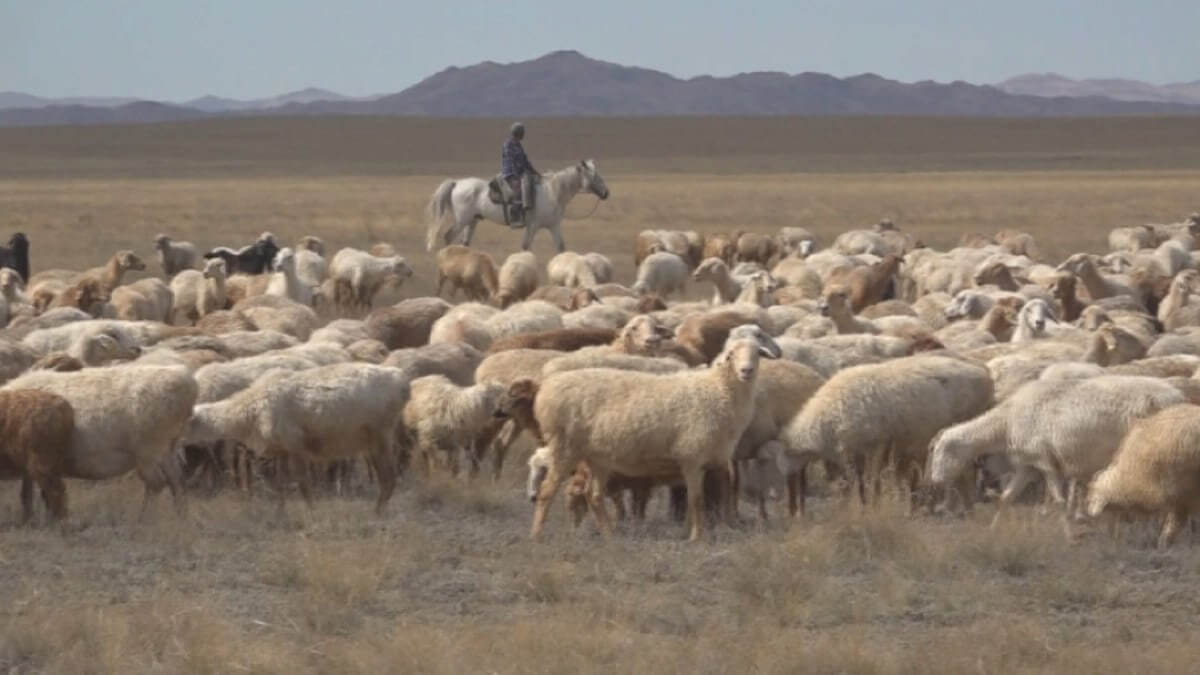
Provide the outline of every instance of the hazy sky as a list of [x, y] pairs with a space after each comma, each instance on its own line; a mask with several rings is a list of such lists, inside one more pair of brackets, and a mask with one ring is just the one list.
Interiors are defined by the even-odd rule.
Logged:
[[467, 65], [487, 59], [503, 62], [525, 60], [555, 49], [575, 49], [595, 58], [659, 69], [683, 77], [706, 73], [724, 75], [753, 70], [819, 71], [841, 76], [870, 72], [905, 81], [925, 79], [995, 82], [1020, 73], [1054, 71], [1074, 77], [1127, 77], [1157, 82], [1200, 80], [1200, 0], [747, 0], [743, 3], [705, 3], [701, 0], [485, 0], [0, 0], [0, 88], [47, 96], [122, 95], [178, 100], [209, 93], [242, 98], [272, 95], [312, 85], [354, 95], [396, 92], [449, 65]]

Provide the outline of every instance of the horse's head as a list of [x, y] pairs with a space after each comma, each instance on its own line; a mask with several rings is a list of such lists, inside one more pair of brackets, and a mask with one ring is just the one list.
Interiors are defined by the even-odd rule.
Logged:
[[596, 168], [594, 160], [590, 159], [580, 160], [578, 166], [580, 175], [583, 181], [582, 188], [594, 194], [601, 199], [604, 200], [608, 198], [610, 193], [603, 179]]

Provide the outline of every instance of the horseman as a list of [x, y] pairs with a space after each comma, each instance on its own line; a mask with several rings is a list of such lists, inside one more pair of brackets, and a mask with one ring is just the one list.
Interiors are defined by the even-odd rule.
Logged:
[[501, 167], [501, 176], [509, 186], [512, 192], [520, 201], [521, 211], [514, 210], [514, 220], [524, 220], [524, 216], [533, 210], [534, 179], [540, 175], [534, 168], [527, 156], [521, 142], [525, 134], [525, 128], [522, 122], [516, 122], [511, 126], [510, 136], [502, 146]]

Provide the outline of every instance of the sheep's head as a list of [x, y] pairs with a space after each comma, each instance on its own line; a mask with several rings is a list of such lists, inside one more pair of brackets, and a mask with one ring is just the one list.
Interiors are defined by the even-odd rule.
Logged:
[[277, 247], [276, 239], [274, 234], [268, 231], [263, 231], [260, 235], [257, 241], [260, 242], [266, 242], [276, 246]]
[[765, 294], [769, 294], [781, 287], [780, 283], [766, 271], [760, 271], [751, 275], [749, 281], [761, 292]]
[[887, 218], [884, 218], [875, 225], [874, 228], [876, 232], [891, 231], [895, 231], [897, 229], [892, 220]]
[[9, 248], [15, 252], [23, 252], [28, 251], [29, 243], [27, 236], [22, 232], [16, 232], [10, 238], [8, 244]]
[[1179, 292], [1190, 293], [1195, 293], [1200, 292], [1200, 271], [1190, 270], [1184, 270], [1177, 274], [1172, 282], [1172, 286], [1178, 285]]
[[124, 250], [116, 253], [117, 264], [120, 270], [125, 271], [136, 271], [145, 270], [145, 262], [131, 250]]
[[847, 309], [849, 307], [848, 294], [844, 289], [837, 288], [826, 292], [818, 302], [818, 309], [823, 316], [829, 317], [835, 312]]
[[731, 369], [737, 379], [743, 382], [752, 382], [756, 377], [760, 357], [775, 359], [782, 355], [782, 351], [777, 342], [757, 325], [745, 324], [735, 328], [731, 331], [724, 350], [714, 361], [714, 367], [723, 367]]
[[1057, 267], [1057, 271], [1064, 272], [1070, 272], [1074, 274], [1078, 274], [1083, 270], [1090, 268], [1094, 268], [1095, 263], [1093, 257], [1086, 253], [1076, 253], [1069, 257]]
[[1036, 332], [1041, 333], [1045, 331], [1047, 323], [1055, 321], [1055, 317], [1053, 312], [1045, 301], [1035, 298], [1026, 303], [1022, 308], [1018, 316], [1019, 323], [1027, 326]]
[[548, 446], [543, 446], [536, 449], [528, 461], [529, 473], [527, 481], [527, 495], [531, 502], [535, 501], [548, 472], [552, 461], [551, 451]]
[[974, 276], [973, 281], [978, 287], [987, 284], [994, 284], [1011, 279], [1011, 274], [1006, 266], [1002, 262], [996, 261], [985, 265], [980, 268]]
[[974, 455], [968, 443], [964, 443], [957, 433], [953, 433], [952, 428], [939, 431], [931, 441], [929, 446], [930, 468], [929, 478], [931, 483], [935, 485], [944, 485], [956, 479], [974, 460]]
[[646, 252], [647, 255], [651, 255], [655, 253], [664, 252], [667, 250], [664, 244], [660, 241], [654, 241], [647, 247]]
[[141, 353], [141, 348], [134, 344], [127, 344], [122, 340], [108, 334], [101, 333], [85, 338], [82, 361], [88, 365], [101, 365], [117, 361], [122, 361], [136, 359]]
[[390, 273], [398, 279], [402, 281], [409, 279], [413, 276], [413, 271], [404, 258], [400, 256], [395, 256], [392, 261]]
[[273, 268], [278, 271], [282, 271], [286, 273], [294, 273], [295, 269], [295, 255], [293, 249], [286, 247], [277, 252], [273, 261]]
[[979, 292], [968, 290], [958, 292], [944, 310], [943, 313], [946, 318], [950, 320], [971, 316], [980, 310], [984, 302], [984, 296]]
[[665, 310], [667, 309], [667, 305], [661, 298], [656, 295], [651, 294], [640, 297], [637, 302], [635, 310], [639, 313], [647, 313]]
[[1049, 287], [1050, 292], [1055, 299], [1062, 301], [1075, 297], [1076, 279], [1072, 274], [1057, 274]]
[[711, 257], [703, 260], [692, 273], [692, 277], [694, 281], [715, 280], [724, 277], [728, 275], [728, 268], [725, 262], [717, 257]]
[[567, 311], [574, 311], [602, 301], [592, 288], [578, 288], [572, 292], [568, 300], [566, 308]]
[[22, 290], [23, 286], [20, 275], [14, 270], [6, 267], [0, 269], [0, 294], [11, 299], [14, 294]]
[[166, 250], [169, 246], [171, 242], [170, 236], [160, 233], [154, 237], [153, 242], [155, 249], [160, 250]]
[[801, 241], [798, 250], [799, 256], [802, 258], [806, 258], [813, 253], [816, 245], [816, 241], [812, 239], [806, 239]]
[[531, 413], [539, 386], [535, 380], [528, 378], [519, 378], [511, 383], [499, 396], [495, 408], [494, 417], [501, 418], [510, 418], [515, 417], [522, 412]]
[[110, 296], [99, 281], [93, 278], [87, 278], [80, 282], [73, 288], [65, 292], [71, 295], [70, 300], [73, 305], [95, 317], [99, 317], [102, 313], [104, 304], [109, 301]]
[[325, 245], [322, 239], [316, 236], [308, 235], [297, 241], [296, 250], [307, 250], [316, 253], [321, 256], [325, 256]]
[[218, 279], [225, 279], [227, 275], [227, 269], [225, 261], [217, 256], [206, 260], [202, 272], [203, 278]]
[[655, 354], [662, 345], [663, 340], [673, 338], [673, 333], [661, 325], [652, 317], [645, 315], [639, 315], [630, 320], [622, 329], [618, 335], [617, 341], [624, 346], [624, 351], [630, 354]]
[[276, 244], [272, 237], [271, 239], [260, 239], [251, 246], [251, 250], [255, 256], [265, 261], [267, 269], [273, 269], [273, 262], [280, 249]]
[[1079, 326], [1089, 331], [1093, 331], [1105, 324], [1112, 323], [1112, 319], [1103, 308], [1095, 305], [1090, 305], [1082, 310], [1079, 320]]
[[1088, 488], [1087, 507], [1087, 514], [1093, 518], [1101, 516], [1109, 506], [1111, 487], [1115, 473], [1111, 466], [1101, 471], [1094, 476]]

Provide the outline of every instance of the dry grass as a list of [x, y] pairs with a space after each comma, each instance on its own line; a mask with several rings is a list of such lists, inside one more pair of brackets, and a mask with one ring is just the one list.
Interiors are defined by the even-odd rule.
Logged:
[[[295, 501], [282, 521], [267, 498], [247, 501], [235, 493], [194, 500], [182, 524], [164, 500], [145, 522], [136, 522], [141, 490], [134, 478], [93, 486], [71, 483], [72, 522], [66, 529], [18, 527], [16, 486], [0, 486], [0, 669], [15, 672], [783, 672], [1190, 672], [1194, 667], [1200, 556], [1188, 541], [1164, 555], [1149, 550], [1145, 532], [1122, 544], [1094, 535], [1068, 546], [1057, 520], [1025, 511], [989, 530], [990, 506], [965, 520], [905, 517], [894, 505], [863, 515], [820, 500], [812, 521], [717, 529], [707, 541], [688, 546], [659, 506], [647, 524], [624, 524], [616, 538], [603, 540], [588, 527], [573, 533], [557, 506], [543, 543], [526, 541], [530, 507], [522, 495], [522, 457], [516, 456], [500, 484], [405, 480], [384, 517], [372, 516], [368, 497], [322, 499], [311, 512]], [[1200, 146], [1200, 133], [1162, 140], [1180, 121], [955, 123], [941, 144], [927, 121], [920, 139], [896, 136], [915, 121], [829, 121], [786, 142], [787, 121], [758, 121], [763, 137], [739, 155], [720, 134], [706, 160], [685, 153], [718, 122], [690, 121], [675, 134], [658, 122], [640, 152], [621, 134], [625, 120], [575, 136], [581, 122], [546, 123], [554, 156], [596, 154], [614, 195], [590, 220], [569, 222], [565, 231], [572, 248], [607, 252], [628, 281], [632, 233], [645, 227], [774, 229], [786, 223], [808, 226], [825, 236], [888, 216], [935, 247], [951, 246], [963, 231], [1014, 227], [1034, 232], [1048, 255], [1102, 246], [1108, 227], [1176, 219], [1200, 207], [1200, 171], [1183, 169]], [[432, 286], [432, 257], [422, 251], [421, 207], [440, 176], [491, 170], [470, 163], [483, 122], [432, 124], [410, 155], [390, 136], [371, 151], [374, 133], [422, 130], [418, 122], [356, 121], [192, 125], [66, 132], [0, 131], [0, 153], [8, 157], [0, 182], [0, 235], [21, 228], [33, 239], [33, 268], [92, 266], [119, 247], [150, 254], [150, 238], [160, 230], [206, 245], [245, 242], [267, 229], [289, 241], [312, 232], [336, 247], [389, 240], [409, 257], [418, 275], [403, 294], [425, 293]], [[499, 258], [514, 249], [517, 236], [483, 223], [476, 243]], [[325, 125], [325, 133], [286, 150], [305, 125]], [[755, 140], [752, 123], [739, 120], [728, 137]], [[568, 211], [579, 215], [592, 206], [586, 197]], [[813, 133], [841, 133], [818, 145]]]

